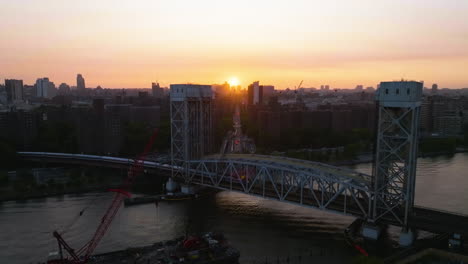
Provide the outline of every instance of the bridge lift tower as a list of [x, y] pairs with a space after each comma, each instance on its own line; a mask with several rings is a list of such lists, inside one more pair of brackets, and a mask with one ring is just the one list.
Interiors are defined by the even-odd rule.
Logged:
[[173, 166], [172, 173], [172, 178], [186, 179], [188, 172], [188, 166], [187, 161], [194, 159], [198, 159], [211, 152], [212, 130], [212, 91], [210, 85], [180, 84], [172, 84], [170, 87], [170, 104], [171, 126], [171, 162]]
[[[416, 163], [417, 159], [420, 114], [423, 83], [412, 81], [396, 81], [394, 82], [382, 82], [377, 94], [378, 110], [378, 122], [375, 161], [373, 176], [373, 183], [372, 212], [370, 212], [369, 222], [377, 224], [382, 217], [388, 219], [403, 227], [400, 237], [400, 245], [410, 245], [414, 238], [413, 231], [408, 228], [408, 220], [411, 215], [414, 204]], [[370, 237], [378, 237], [379, 231], [370, 232]], [[364, 237], [367, 230], [363, 229]]]

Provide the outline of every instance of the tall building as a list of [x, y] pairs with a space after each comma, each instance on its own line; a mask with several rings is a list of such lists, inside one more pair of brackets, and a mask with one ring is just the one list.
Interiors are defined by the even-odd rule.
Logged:
[[69, 94], [71, 90], [69, 85], [65, 83], [61, 83], [59, 86], [58, 91], [59, 94], [64, 95]]
[[152, 85], [152, 93], [153, 97], [160, 98], [162, 98], [164, 94], [164, 89], [160, 87], [159, 83], [157, 83], [153, 82]]
[[261, 86], [259, 85], [259, 81], [255, 81], [257, 82], [254, 82], [248, 86], [248, 103], [249, 105], [253, 105], [262, 104], [263, 102], [263, 86]]
[[47, 94], [48, 96], [46, 97], [51, 98], [52, 98], [56, 96], [57, 95], [57, 91], [58, 91], [54, 83], [49, 81], [48, 86], [48, 90]]
[[273, 85], [263, 85], [263, 95], [270, 95], [274, 93], [275, 89]]
[[82, 75], [81, 74], [77, 74], [77, 90], [80, 91], [81, 91], [85, 90], [86, 86], [85, 85], [85, 81]]
[[321, 85], [320, 89], [323, 90], [324, 90], [328, 91], [330, 88], [330, 86], [328, 85]]
[[432, 87], [432, 91], [431, 89], [432, 94], [437, 94], [438, 89], [438, 85], [437, 84], [433, 84]]
[[36, 93], [37, 97], [44, 98], [48, 98], [49, 96], [49, 92], [51, 84], [50, 83], [49, 79], [46, 77], [42, 78], [38, 78], [36, 81]]
[[7, 101], [8, 103], [12, 103], [16, 101], [21, 101], [24, 99], [23, 82], [22, 80], [6, 79], [5, 80], [5, 88], [7, 97]]
[[212, 85], [213, 92], [214, 91], [215, 91], [217, 96], [223, 96], [228, 95], [232, 87], [233, 89], [234, 87], [235, 86], [231, 87], [226, 81], [224, 84], [216, 84]]

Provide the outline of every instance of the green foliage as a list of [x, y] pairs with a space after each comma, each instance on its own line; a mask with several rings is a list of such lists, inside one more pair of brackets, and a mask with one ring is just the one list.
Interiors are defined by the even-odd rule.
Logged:
[[145, 124], [141, 122], [127, 122], [124, 127], [124, 139], [123, 146], [121, 150], [121, 154], [128, 156], [135, 156], [141, 152], [150, 138], [152, 132], [150, 128]]
[[468, 147], [468, 124], [465, 124], [463, 129], [463, 133], [464, 137], [463, 144], [465, 147]]
[[447, 152], [455, 152], [457, 145], [457, 139], [455, 138], [431, 138], [429, 139], [423, 139], [420, 143], [419, 150], [423, 153], [428, 153]]
[[8, 186], [10, 182], [9, 179], [8, 175], [6, 171], [2, 171], [4, 172], [0, 172], [0, 187], [4, 187]]
[[39, 127], [38, 134], [34, 144], [34, 149], [41, 151], [59, 152], [70, 153], [76, 153], [78, 148], [76, 135], [75, 131], [75, 127], [68, 123], [62, 122], [47, 122], [49, 123], [44, 123]]
[[10, 143], [4, 140], [0, 140], [0, 168], [4, 169], [8, 169], [15, 168], [17, 163], [17, 159], [16, 148]]
[[347, 158], [354, 158], [362, 148], [362, 145], [358, 143], [350, 143], [345, 146], [344, 156]]
[[167, 118], [163, 120], [161, 120], [161, 121], [157, 136], [154, 144], [157, 151], [162, 151], [166, 150], [170, 148], [171, 132], [171, 127], [170, 120], [171, 119]]
[[13, 189], [17, 192], [21, 193], [28, 192], [35, 189], [37, 186], [37, 184], [34, 177], [30, 172], [31, 171], [23, 170], [19, 170], [18, 169], [16, 178], [13, 182]]

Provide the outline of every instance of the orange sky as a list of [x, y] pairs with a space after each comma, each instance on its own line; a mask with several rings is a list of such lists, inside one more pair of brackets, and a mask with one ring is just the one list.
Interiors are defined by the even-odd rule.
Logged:
[[76, 86], [76, 73], [83, 73], [88, 87], [150, 87], [151, 82], [156, 80], [165, 85], [172, 83], [221, 83], [236, 75], [244, 87], [255, 80], [281, 88], [294, 87], [303, 79], [303, 87], [318, 87], [322, 84], [328, 84], [332, 87], [354, 87], [358, 84], [374, 86], [382, 80], [405, 79], [424, 80], [427, 87], [435, 81], [442, 87], [460, 88], [468, 86], [468, 0], [320, 0], [281, 0], [238, 0], [234, 1], [216, 0], [149, 0], [129, 1], [125, 0], [75, 1], [51, 0], [0, 0], [0, 30], [2, 38], [0, 42], [0, 79], [17, 78], [31, 84], [39, 77], [47, 76], [58, 85], [63, 82]]

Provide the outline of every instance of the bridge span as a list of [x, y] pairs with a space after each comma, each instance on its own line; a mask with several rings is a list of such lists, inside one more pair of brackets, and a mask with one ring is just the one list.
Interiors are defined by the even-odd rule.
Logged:
[[[187, 168], [186, 176], [175, 178], [180, 182], [211, 187], [216, 189], [233, 191], [264, 198], [351, 216], [367, 220], [370, 214], [372, 198], [372, 176], [354, 171], [321, 163], [275, 156], [270, 156], [251, 154], [206, 155], [203, 159], [189, 161]], [[409, 227], [436, 233], [456, 233], [468, 235], [468, 216], [429, 208], [414, 206], [412, 213], [409, 218]], [[21, 158], [28, 161], [47, 163], [69, 164], [87, 166], [128, 169], [133, 163], [133, 159], [95, 155], [41, 152], [17, 152]], [[160, 162], [144, 160], [144, 168], [149, 172], [164, 172], [169, 176], [172, 169], [183, 170], [183, 168]], [[403, 226], [393, 214], [402, 217], [403, 211], [396, 208], [379, 219], [380, 223]]]

